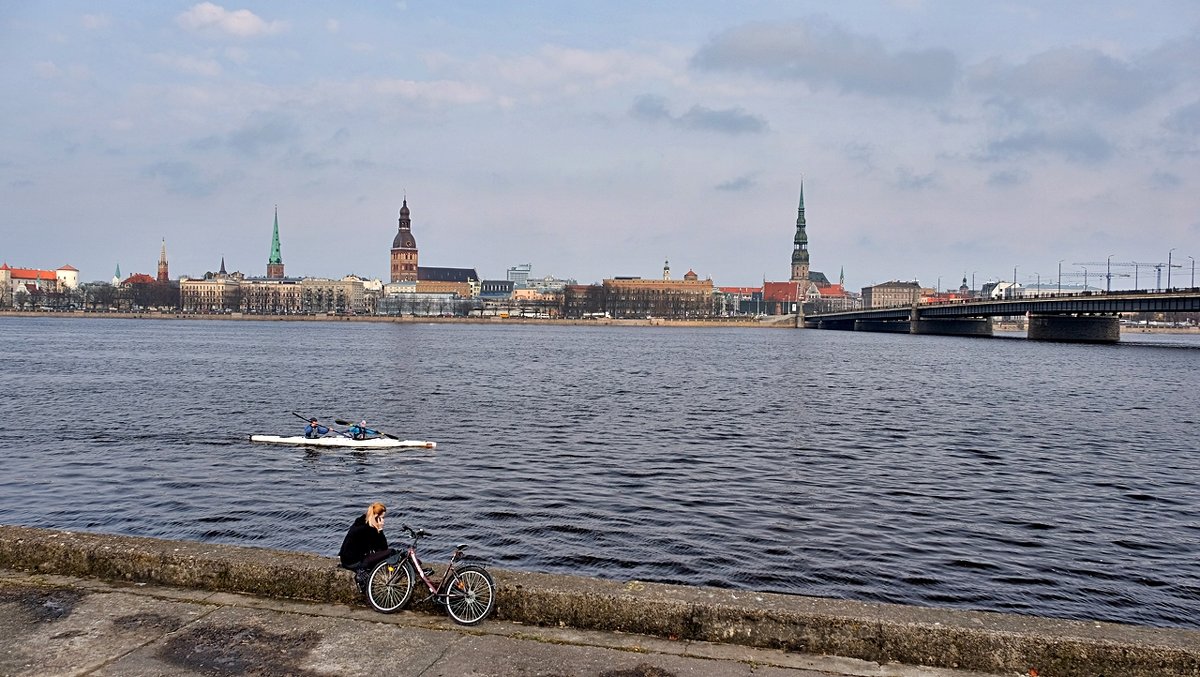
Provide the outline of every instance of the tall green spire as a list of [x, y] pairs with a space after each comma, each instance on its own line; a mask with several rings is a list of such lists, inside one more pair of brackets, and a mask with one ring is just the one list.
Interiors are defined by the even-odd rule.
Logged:
[[278, 217], [278, 209], [276, 205], [275, 210], [274, 226], [271, 252], [268, 264], [282, 264], [280, 247]]

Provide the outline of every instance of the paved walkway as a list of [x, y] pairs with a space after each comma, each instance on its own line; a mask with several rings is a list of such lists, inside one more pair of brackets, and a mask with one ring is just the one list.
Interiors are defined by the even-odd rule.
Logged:
[[135, 584], [116, 584], [57, 576], [41, 576], [0, 570], [0, 675], [323, 675], [501, 676], [606, 677], [832, 677], [976, 677], [982, 673], [873, 663], [728, 645], [673, 641], [636, 635], [537, 627], [490, 620], [468, 629], [439, 616], [414, 611], [385, 616], [363, 607], [270, 600], [240, 595]]

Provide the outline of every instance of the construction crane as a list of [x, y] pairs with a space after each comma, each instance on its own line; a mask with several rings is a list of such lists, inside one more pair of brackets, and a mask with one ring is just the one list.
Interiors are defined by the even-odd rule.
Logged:
[[[1082, 273], [1074, 272], [1062, 273], [1060, 277], [1069, 278], [1082, 278], [1084, 283], [1084, 290], [1087, 290], [1088, 284], [1089, 272], [1085, 266]], [[1107, 272], [1103, 274], [1092, 273], [1090, 276], [1094, 278], [1103, 277], [1107, 278], [1108, 286], [1107, 291], [1111, 291], [1111, 279], [1115, 277], [1132, 277], [1127, 273], [1117, 273]], [[1096, 264], [1073, 264], [1083, 266]]]
[[1167, 267], [1176, 268], [1183, 267], [1178, 264], [1163, 262], [1156, 263], [1138, 262], [1109, 262], [1088, 262], [1071, 264], [1078, 266], [1105, 266], [1107, 271], [1104, 276], [1108, 278], [1108, 291], [1111, 291], [1111, 277], [1131, 277], [1127, 274], [1111, 273], [1113, 267], [1134, 269], [1134, 288], [1139, 289], [1138, 278], [1139, 267], [1155, 268], [1157, 273], [1156, 289], [1161, 289], [1161, 279], [1162, 269]]

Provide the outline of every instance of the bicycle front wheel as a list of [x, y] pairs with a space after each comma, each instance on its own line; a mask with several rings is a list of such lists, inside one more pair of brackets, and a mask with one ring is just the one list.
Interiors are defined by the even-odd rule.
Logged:
[[409, 561], [392, 564], [385, 561], [378, 564], [369, 576], [367, 588], [367, 598], [373, 609], [383, 613], [392, 613], [404, 607], [410, 599], [414, 584], [414, 574]]
[[494, 580], [484, 568], [476, 565], [466, 565], [456, 569], [447, 580], [445, 592], [445, 605], [450, 616], [458, 623], [464, 625], [474, 625], [482, 621], [495, 610], [497, 590]]

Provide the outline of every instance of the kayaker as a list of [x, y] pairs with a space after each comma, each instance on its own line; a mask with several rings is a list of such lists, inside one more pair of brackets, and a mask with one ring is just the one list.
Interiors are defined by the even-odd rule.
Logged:
[[353, 424], [347, 429], [347, 433], [357, 440], [361, 440], [365, 439], [369, 436], [378, 436], [379, 432], [368, 428], [366, 420], [361, 420], [358, 424]]
[[315, 418], [310, 418], [308, 424], [305, 429], [305, 437], [310, 439], [320, 437], [325, 435], [331, 430], [327, 427], [319, 424], [318, 419], [314, 417]]
[[365, 593], [370, 571], [378, 563], [395, 552], [390, 548], [383, 530], [386, 508], [383, 503], [375, 502], [368, 507], [365, 513], [356, 518], [347, 532], [338, 555], [342, 567], [356, 572], [355, 579], [360, 591]]

